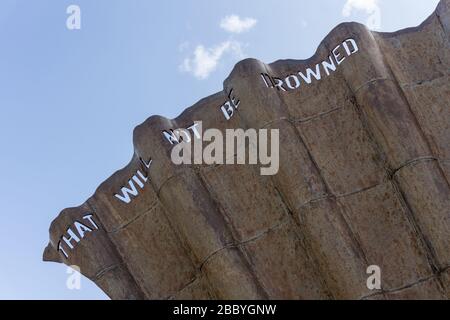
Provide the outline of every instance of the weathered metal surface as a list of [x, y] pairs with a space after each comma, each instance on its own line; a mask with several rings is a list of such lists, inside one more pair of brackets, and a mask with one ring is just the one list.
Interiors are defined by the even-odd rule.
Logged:
[[[450, 295], [450, 49], [450, 0], [442, 0], [434, 14], [418, 27], [391, 33], [372, 32], [358, 23], [339, 24], [323, 41], [314, 56], [306, 60], [281, 60], [268, 65], [251, 58], [238, 63], [224, 83], [224, 90], [202, 100], [173, 120], [157, 116], [151, 117], [133, 131], [135, 153], [129, 165], [109, 177], [82, 206], [64, 210], [50, 226], [50, 242], [44, 253], [44, 260], [80, 266], [82, 273], [92, 280], [113, 299], [317, 299], [370, 299], [428, 298], [447, 299]], [[171, 146], [162, 134], [163, 130], [188, 127], [201, 119], [204, 128], [274, 128], [280, 131], [280, 168], [275, 176], [262, 176], [255, 165], [173, 165], [170, 156]], [[378, 265], [382, 273], [382, 290], [369, 290], [366, 284], [368, 265]], [[241, 102], [228, 121], [219, 108], [230, 99], [230, 93]], [[135, 188], [128, 204], [116, 196], [124, 186], [131, 187], [130, 180]]]

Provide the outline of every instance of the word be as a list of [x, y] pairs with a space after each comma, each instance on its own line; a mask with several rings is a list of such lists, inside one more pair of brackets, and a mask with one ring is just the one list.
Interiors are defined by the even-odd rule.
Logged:
[[327, 60], [323, 61], [320, 63], [316, 64], [315, 69], [307, 68], [305, 72], [300, 71], [296, 74], [289, 75], [283, 79], [271, 76], [266, 73], [261, 73], [261, 77], [268, 88], [276, 88], [280, 91], [285, 91], [298, 89], [302, 83], [307, 84], [312, 84], [313, 78], [319, 81], [322, 79], [325, 73], [326, 76], [330, 76], [331, 72], [336, 71], [338, 66], [347, 58], [359, 51], [356, 41], [353, 39], [347, 39], [340, 45], [334, 48], [330, 54]]
[[[68, 248], [73, 251], [75, 245], [80, 242], [80, 240], [84, 238], [86, 233], [95, 230], [100, 229], [93, 219], [93, 214], [89, 214], [82, 217], [82, 219], [88, 221], [92, 228], [91, 228], [84, 224], [78, 221], [74, 221], [73, 226], [67, 229], [67, 235], [62, 236], [61, 239], [58, 243], [58, 250], [62, 252], [66, 259], [69, 257], [69, 256], [66, 250]], [[65, 243], [66, 248], [64, 248], [63, 243]], [[71, 243], [74, 241], [76, 243]]]
[[67, 29], [72, 30], [80, 30], [81, 28], [81, 10], [79, 6], [77, 5], [71, 5], [67, 7], [66, 12], [66, 13], [71, 15], [66, 19], [66, 25]]
[[[268, 150], [268, 129], [249, 129], [245, 131], [242, 129], [225, 129], [225, 140], [221, 130], [212, 128], [208, 129], [203, 133], [202, 128], [202, 122], [198, 120], [195, 124], [197, 135], [193, 142], [188, 131], [183, 129], [174, 130], [185, 137], [189, 134], [189, 138], [182, 141], [173, 147], [171, 154], [172, 162], [177, 165], [192, 163], [192, 155], [194, 164], [204, 164], [208, 165], [221, 164], [235, 164], [235, 156], [238, 164], [246, 164], [246, 156], [248, 155], [248, 164], [258, 164], [258, 160], [261, 165], [268, 165], [268, 167], [260, 168], [261, 175], [274, 175], [278, 173], [279, 167], [279, 129], [270, 129], [270, 156]], [[210, 142], [204, 149], [203, 142]], [[248, 143], [248, 154], [246, 152], [246, 140]]]
[[227, 121], [231, 119], [231, 118], [234, 114], [234, 110], [236, 109], [237, 110], [239, 106], [240, 102], [233, 94], [233, 90], [232, 88], [230, 92], [228, 95], [228, 101], [220, 107], [221, 110], [224, 116]]
[[[144, 189], [145, 185], [149, 178], [143, 174], [140, 170], [137, 170], [135, 175], [132, 176], [128, 181], [128, 187], [124, 186], [121, 189], [121, 194], [115, 194], [116, 199], [117, 198], [124, 203], [128, 204], [132, 201], [133, 197], [137, 197], [139, 195], [139, 191], [136, 187], [135, 182], [139, 187], [140, 189]], [[152, 161], [151, 159], [148, 163], [141, 159], [140, 158], [141, 163], [148, 169], [150, 168]]]

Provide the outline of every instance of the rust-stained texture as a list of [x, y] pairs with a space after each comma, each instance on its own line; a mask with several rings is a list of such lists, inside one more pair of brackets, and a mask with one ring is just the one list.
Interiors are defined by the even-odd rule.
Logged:
[[[93, 281], [113, 299], [449, 299], [450, 288], [450, 0], [442, 0], [437, 9], [421, 26], [392, 33], [376, 33], [357, 23], [345, 23], [338, 26], [323, 40], [314, 56], [307, 60], [280, 60], [268, 65], [251, 58], [238, 63], [224, 83], [224, 90], [202, 100], [173, 120], [157, 116], [151, 117], [133, 131], [135, 154], [128, 165], [108, 178], [82, 206], [64, 210], [50, 226], [50, 242], [44, 253], [44, 260], [80, 266], [82, 273]], [[257, 165], [173, 165], [170, 156], [171, 146], [162, 134], [163, 130], [184, 128], [201, 119], [204, 128], [274, 128], [280, 131], [280, 167], [277, 175], [261, 176]], [[381, 290], [369, 290], [366, 284], [369, 265], [379, 265], [382, 277]], [[231, 120], [226, 120], [220, 109], [231, 91], [241, 101]], [[138, 195], [127, 204], [114, 196], [134, 177]], [[309, 85], [297, 72], [314, 69], [317, 63], [322, 70], [321, 80], [312, 78]], [[64, 236], [73, 244], [73, 250], [67, 247]], [[323, 66], [324, 60], [329, 62], [328, 75]], [[135, 180], [146, 181], [141, 189]], [[278, 77], [284, 83], [276, 87]], [[294, 74], [301, 82], [298, 88], [295, 78]]]

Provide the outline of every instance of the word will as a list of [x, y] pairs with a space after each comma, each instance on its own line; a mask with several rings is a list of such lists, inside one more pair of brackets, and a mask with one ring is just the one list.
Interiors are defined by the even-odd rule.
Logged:
[[265, 85], [269, 88], [276, 88], [281, 91], [295, 90], [301, 87], [302, 83], [307, 84], [312, 84], [313, 78], [319, 81], [325, 76], [330, 76], [331, 73], [336, 71], [338, 66], [347, 58], [358, 52], [359, 49], [355, 40], [350, 38], [346, 40], [341, 44], [335, 47], [330, 54], [327, 59], [315, 65], [314, 71], [312, 68], [308, 68], [304, 71], [300, 71], [295, 74], [288, 75], [284, 79], [273, 77], [266, 73], [261, 73], [261, 77]]
[[[132, 201], [132, 199], [138, 196], [139, 192], [135, 185], [137, 185], [140, 189], [144, 189], [145, 184], [148, 180], [148, 176], [146, 176], [140, 171], [142, 170], [137, 170], [135, 174], [128, 180], [128, 185], [122, 187], [120, 193], [115, 194], [114, 196], [121, 201], [128, 204]], [[152, 161], [146, 162], [142, 159], [140, 159], [141, 163], [144, 165], [146, 169], [150, 168]]]

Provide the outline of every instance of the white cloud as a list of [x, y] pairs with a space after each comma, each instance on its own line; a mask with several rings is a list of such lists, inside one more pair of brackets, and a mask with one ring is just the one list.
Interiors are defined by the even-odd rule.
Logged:
[[221, 43], [218, 45], [210, 48], [206, 48], [202, 45], [198, 45], [195, 49], [191, 57], [187, 57], [179, 67], [182, 72], [190, 73], [199, 79], [206, 79], [217, 67], [220, 61], [224, 56], [225, 54], [229, 53], [240, 59], [244, 56], [241, 43], [230, 40]]
[[249, 17], [241, 19], [239, 16], [235, 15], [230, 15], [222, 19], [220, 23], [220, 27], [225, 30], [232, 33], [241, 33], [249, 30], [255, 26], [257, 22], [257, 20], [253, 18], [249, 18]]
[[381, 29], [381, 10], [378, 3], [378, 0], [347, 0], [343, 8], [342, 13], [343, 17], [348, 17], [355, 11], [362, 11], [369, 15], [368, 20], [367, 18], [366, 25], [371, 29]]
[[368, 14], [372, 13], [378, 7], [377, 0], [347, 0], [343, 8], [342, 12], [343, 16], [347, 17], [351, 15], [351, 14], [354, 9], [357, 10], [364, 11]]

